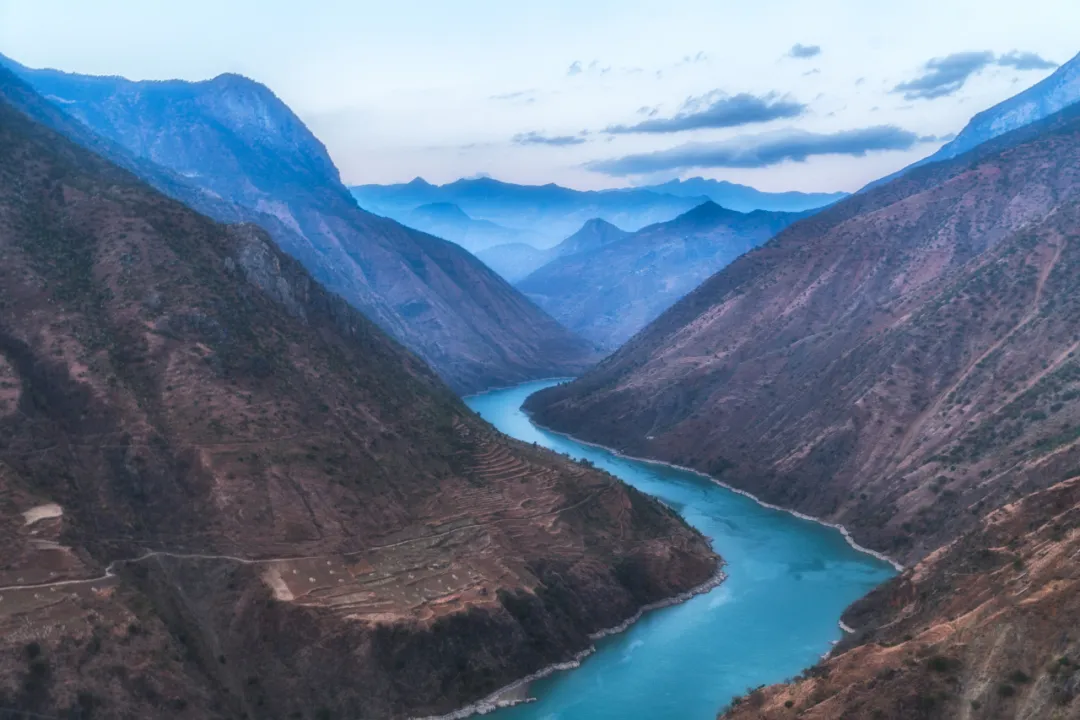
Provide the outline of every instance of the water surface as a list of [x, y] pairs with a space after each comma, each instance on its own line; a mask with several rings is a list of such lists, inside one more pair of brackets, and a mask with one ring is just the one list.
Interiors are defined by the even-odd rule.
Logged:
[[575, 670], [557, 673], [531, 685], [530, 692], [538, 701], [497, 711], [487, 717], [503, 720], [711, 720], [732, 698], [755, 686], [784, 680], [816, 662], [842, 634], [837, 621], [846, 606], [895, 573], [889, 565], [850, 546], [838, 531], [761, 505], [693, 473], [622, 457], [536, 427], [520, 409], [527, 396], [557, 381], [542, 381], [469, 397], [466, 403], [504, 433], [591, 462], [672, 506], [707, 537], [726, 562], [727, 580], [714, 590], [682, 604], [649, 613], [625, 632], [597, 642], [597, 650]]

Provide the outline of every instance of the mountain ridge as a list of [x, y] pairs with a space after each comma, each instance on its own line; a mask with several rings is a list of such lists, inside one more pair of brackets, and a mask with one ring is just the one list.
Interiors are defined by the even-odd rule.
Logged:
[[[148, 84], [47, 71], [34, 71], [18, 66], [27, 81], [40, 83], [65, 102], [52, 105], [94, 133], [99, 133], [140, 161], [125, 165], [166, 192], [223, 221], [254, 221], [269, 230], [281, 247], [302, 262], [313, 274], [426, 360], [460, 392], [466, 393], [527, 380], [582, 371], [597, 357], [591, 345], [565, 330], [470, 254], [453, 244], [362, 211], [340, 181], [335, 166], [321, 143], [269, 89], [235, 75], [196, 84], [175, 81]], [[95, 150], [100, 144], [78, 132], [72, 136]]]
[[[1009, 500], [1014, 487], [1038, 489], [1059, 473], [1076, 445], [1056, 428], [1080, 412], [1073, 400], [1053, 400], [1070, 382], [1076, 329], [1067, 279], [1077, 250], [1069, 224], [1080, 189], [1080, 110], [1072, 108], [948, 161], [929, 164], [801, 220], [713, 276], [578, 381], [533, 396], [527, 406], [545, 424], [627, 452], [692, 466], [776, 503], [846, 525], [860, 543], [907, 559], [918, 559], [969, 526], [975, 516], [960, 508], [988, 509]], [[948, 487], [950, 503], [930, 501]]]
[[325, 289], [257, 225], [221, 225], [39, 124], [0, 98], [0, 359], [0, 536], [7, 551], [0, 562], [0, 698], [6, 710], [32, 716], [206, 718], [325, 716], [399, 718], [450, 712], [552, 662], [567, 660], [589, 645], [589, 633], [630, 618], [643, 604], [690, 589], [714, 574], [717, 557], [674, 513], [603, 473], [499, 434], [465, 406], [431, 369], [339, 296]]
[[519, 289], [568, 327], [606, 348], [618, 347], [707, 277], [743, 253], [764, 242], [801, 215], [766, 211], [742, 213], [724, 208], [709, 200], [666, 222], [653, 224], [631, 234], [615, 236], [611, 241], [553, 259], [516, 284]]

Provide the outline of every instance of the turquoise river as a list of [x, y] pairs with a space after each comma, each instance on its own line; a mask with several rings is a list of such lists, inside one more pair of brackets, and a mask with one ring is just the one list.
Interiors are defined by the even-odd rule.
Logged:
[[726, 563], [727, 579], [718, 587], [681, 604], [649, 612], [625, 632], [599, 640], [596, 651], [576, 669], [555, 673], [530, 685], [529, 695], [537, 701], [498, 710], [487, 717], [501, 720], [710, 720], [735, 697], [750, 688], [784, 680], [816, 662], [842, 634], [838, 621], [845, 607], [894, 574], [891, 565], [853, 548], [837, 530], [758, 503], [695, 474], [659, 464], [629, 459], [536, 427], [520, 409], [527, 396], [557, 381], [542, 381], [469, 397], [467, 404], [506, 435], [589, 461], [678, 510], [688, 522], [707, 536]]

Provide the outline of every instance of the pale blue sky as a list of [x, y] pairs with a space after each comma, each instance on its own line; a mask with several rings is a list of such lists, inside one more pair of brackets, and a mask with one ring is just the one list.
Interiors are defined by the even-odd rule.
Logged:
[[[528, 3], [505, 0], [395, 0], [391, 2], [204, 0], [169, 3], [153, 0], [0, 0], [0, 51], [25, 65], [141, 79], [204, 79], [223, 72], [239, 72], [271, 86], [325, 142], [348, 183], [405, 181], [419, 174], [436, 183], [481, 173], [524, 183], [556, 182], [581, 188], [608, 187], [696, 174], [748, 183], [768, 190], [852, 190], [935, 150], [935, 142], [911, 139], [957, 132], [971, 115], [1046, 76], [1051, 70], [1006, 54], [1017, 49], [1060, 64], [1079, 52], [1080, 3], [1075, 0], [910, 0], [900, 3], [847, 0], [733, 2], [721, 0], [548, 0]], [[836, 147], [835, 138], [877, 138], [868, 147], [907, 147], [902, 150], [874, 150], [863, 156], [813, 155], [804, 162], [784, 160], [762, 167], [682, 167], [629, 176], [605, 174], [655, 163], [613, 163], [621, 157], [704, 144], [725, 149], [781, 144], [796, 136], [803, 145]], [[605, 128], [688, 115], [745, 93], [745, 102], [731, 104], [804, 108], [765, 122], [667, 132], [602, 132]], [[896, 89], [925, 75], [931, 59], [987, 51], [990, 55], [960, 55], [947, 68], [962, 66], [959, 86], [932, 75], [932, 100]], [[885, 134], [848, 132], [885, 127]], [[790, 55], [795, 44], [813, 49]]]

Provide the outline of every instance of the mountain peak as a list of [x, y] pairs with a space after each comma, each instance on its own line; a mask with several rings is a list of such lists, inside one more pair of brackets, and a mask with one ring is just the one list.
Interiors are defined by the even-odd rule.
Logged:
[[427, 188], [434, 187], [421, 176], [417, 176], [407, 183], [406, 182], [406, 187], [417, 188]]

